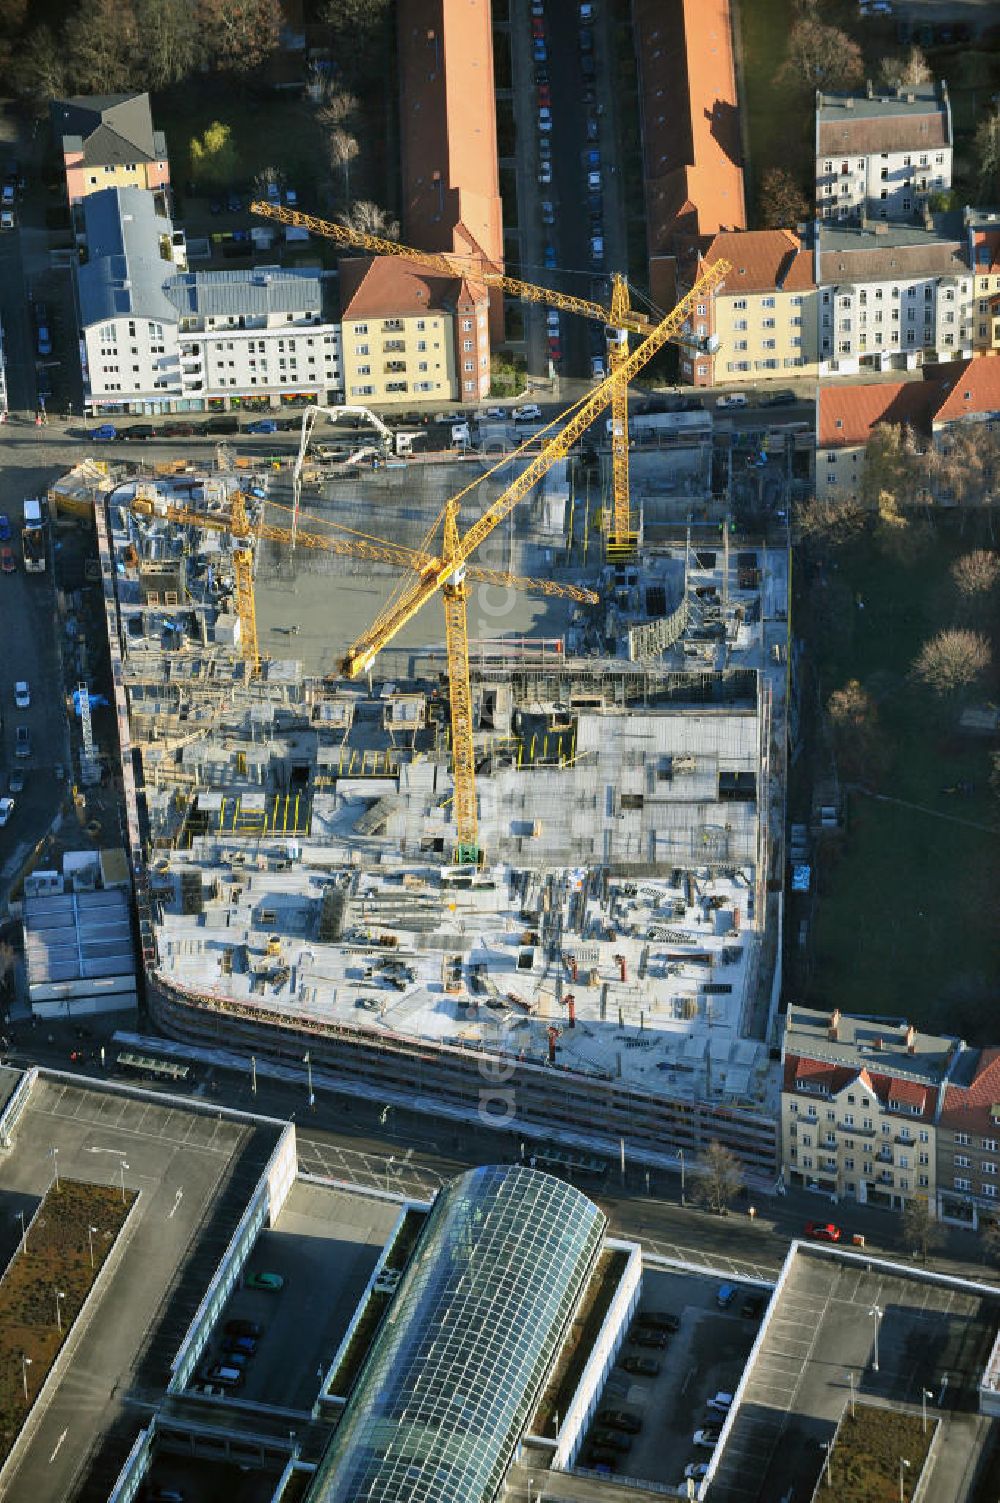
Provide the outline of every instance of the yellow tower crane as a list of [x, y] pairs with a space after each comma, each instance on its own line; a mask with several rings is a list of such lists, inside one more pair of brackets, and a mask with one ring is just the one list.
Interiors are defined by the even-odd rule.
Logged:
[[[552, 307], [597, 321], [609, 327], [609, 369], [612, 374], [628, 356], [628, 333], [647, 334], [653, 326], [651, 320], [631, 308], [627, 282], [619, 273], [612, 276], [611, 308], [495, 271], [489, 265], [463, 257], [425, 252], [267, 201], [253, 201], [250, 212], [285, 225], [299, 227], [345, 246], [360, 248], [376, 254], [414, 261], [453, 277], [463, 270], [473, 279], [527, 301]], [[636, 536], [630, 505], [627, 383], [614, 385], [611, 408], [612, 488], [612, 517], [606, 543], [609, 558], [622, 557], [634, 551]], [[667, 337], [669, 342], [691, 343], [678, 324]]]
[[[242, 653], [252, 676], [258, 675], [260, 667], [253, 582], [253, 556], [251, 540], [257, 536], [280, 544], [388, 564], [407, 572], [418, 573], [434, 564], [433, 556], [397, 544], [353, 532], [343, 537], [279, 526], [263, 520], [252, 526], [248, 518], [243, 493], [233, 493], [229, 513], [208, 513], [183, 505], [136, 495], [128, 507], [137, 516], [157, 516], [174, 523], [230, 533], [235, 541], [233, 553], [237, 611], [240, 619]], [[478, 582], [517, 589], [586, 604], [599, 603], [599, 594], [583, 586], [522, 576], [472, 564], [467, 574]], [[323, 519], [300, 513], [307, 520], [324, 526]], [[272, 501], [268, 505], [291, 514], [292, 510]]]
[[458, 529], [459, 496], [451, 498], [444, 507], [441, 555], [428, 561], [362, 637], [351, 646], [340, 667], [352, 679], [369, 668], [377, 655], [439, 589], [443, 599], [449, 679], [457, 862], [478, 864], [481, 858], [475, 779], [472, 700], [470, 682], [466, 607], [468, 563], [473, 553], [559, 459], [565, 457], [620, 386], [624, 390], [635, 375], [687, 320], [694, 304], [720, 282], [731, 269], [729, 263], [721, 260], [704, 266], [689, 292], [631, 353], [624, 353], [607, 378], [576, 406], [565, 423], [515, 479], [462, 536]]

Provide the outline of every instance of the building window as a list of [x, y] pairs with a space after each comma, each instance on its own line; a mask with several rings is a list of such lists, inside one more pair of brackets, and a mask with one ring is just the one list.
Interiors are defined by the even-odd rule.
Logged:
[[957, 1145], [966, 1146], [970, 1144], [970, 1135], [965, 1132], [955, 1132], [954, 1137], [954, 1143]]
[[955, 1167], [962, 1168], [966, 1168], [970, 1167], [970, 1160], [968, 1156], [964, 1155], [956, 1154], [954, 1160]]
[[922, 1143], [929, 1143], [929, 1134], [927, 1130], [919, 1130], [918, 1135], [919, 1141]]
[[997, 1171], [996, 1163], [991, 1161], [984, 1161], [981, 1166], [982, 1173], [989, 1175], [996, 1175]]
[[854, 1170], [855, 1163], [853, 1158], [847, 1157], [844, 1161], [844, 1169], [849, 1172]]
[[988, 1184], [984, 1183], [981, 1187], [982, 1193], [985, 1197], [992, 1198], [997, 1198], [997, 1186], [994, 1184]]
[[971, 1190], [971, 1181], [966, 1178], [956, 1176], [954, 1180], [954, 1189], [962, 1191], [967, 1191]]
[[918, 1184], [920, 1188], [927, 1188], [929, 1184], [929, 1180], [927, 1175], [922, 1174], [918, 1176]]

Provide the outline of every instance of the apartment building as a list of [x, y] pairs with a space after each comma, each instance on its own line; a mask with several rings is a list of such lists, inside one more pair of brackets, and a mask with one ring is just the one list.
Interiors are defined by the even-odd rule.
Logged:
[[246, 410], [254, 412], [336, 399], [342, 388], [339, 325], [330, 280], [313, 270], [276, 267], [200, 272], [187, 271], [183, 245], [155, 194], [128, 187], [89, 195], [83, 204], [88, 258], [76, 271], [86, 411], [95, 414]]
[[68, 202], [72, 206], [80, 204], [87, 196], [115, 187], [130, 187], [167, 192], [171, 180], [164, 132], [154, 129], [148, 93], [77, 97], [51, 102], [50, 113], [55, 139], [62, 156]]
[[816, 429], [816, 495], [821, 498], [838, 493], [857, 494], [863, 477], [866, 446], [875, 426], [885, 423], [909, 427], [919, 447], [941, 440], [955, 422], [1000, 422], [1000, 364], [982, 356], [942, 366], [924, 381], [864, 383], [842, 383], [820, 386], [817, 398]]
[[830, 1194], [900, 1210], [913, 1197], [925, 1197], [933, 1211], [937, 1204], [937, 1118], [942, 1092], [964, 1047], [959, 1039], [924, 1034], [905, 1022], [862, 1018], [792, 1006], [788, 1012], [782, 1050], [782, 1173], [787, 1184], [817, 1188]]
[[953, 139], [951, 110], [946, 82], [931, 82], [879, 91], [869, 82], [866, 95], [816, 93], [815, 185], [816, 215], [820, 220], [857, 221], [864, 219], [903, 220], [920, 213], [930, 194], [950, 189], [952, 179]]
[[953, 1072], [953, 1078], [945, 1090], [938, 1123], [937, 1142], [938, 1209], [941, 1219], [977, 1228], [984, 1217], [996, 1218], [1000, 1211], [1000, 1048], [966, 1051]]
[[[503, 269], [504, 247], [496, 119], [491, 0], [401, 0], [397, 8], [403, 237], [412, 246], [465, 258], [458, 269], [473, 274], [480, 260], [498, 271]], [[495, 290], [490, 301], [490, 333], [496, 343], [503, 338], [503, 296]]]
[[419, 265], [390, 257], [366, 257], [340, 261], [344, 387], [347, 401], [379, 406], [406, 406], [416, 400], [481, 401], [490, 389], [489, 296], [486, 287], [461, 275], [451, 277], [422, 270]]
[[819, 375], [854, 374], [869, 367], [877, 370], [914, 369], [923, 364], [971, 357], [973, 340], [973, 276], [967, 259], [964, 233], [951, 216], [940, 216], [931, 228], [879, 224], [869, 227], [818, 227], [815, 279], [819, 285]]
[[697, 386], [752, 382], [784, 376], [817, 373], [817, 293], [812, 252], [794, 231], [783, 230], [723, 231], [702, 241], [698, 253], [680, 262], [681, 291], [691, 285], [701, 264], [725, 258], [733, 269], [705, 302], [699, 304], [685, 331], [694, 337], [718, 340], [718, 350], [681, 348], [679, 367], [681, 381]]
[[977, 354], [995, 355], [1000, 353], [1000, 212], [966, 209], [965, 216], [968, 239], [968, 258], [973, 274], [973, 296], [975, 305], [973, 323], [973, 347]]

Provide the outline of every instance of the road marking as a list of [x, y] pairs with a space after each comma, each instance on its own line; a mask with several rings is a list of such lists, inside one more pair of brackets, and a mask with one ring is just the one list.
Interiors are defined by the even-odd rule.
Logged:
[[68, 1434], [68, 1430], [64, 1429], [59, 1436], [49, 1460], [50, 1465], [54, 1462]]
[[172, 1219], [179, 1208], [181, 1200], [183, 1196], [183, 1189], [179, 1188], [176, 1192], [173, 1206], [168, 1214], [167, 1219]]
[[104, 1153], [116, 1155], [120, 1157], [124, 1156], [126, 1150], [124, 1149], [95, 1146], [89, 1146], [86, 1151], [90, 1153]]

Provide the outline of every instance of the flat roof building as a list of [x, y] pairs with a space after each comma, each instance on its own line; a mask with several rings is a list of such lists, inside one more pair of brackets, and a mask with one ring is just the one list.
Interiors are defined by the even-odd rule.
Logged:
[[841, 220], [868, 218], [887, 220], [907, 219], [922, 210], [931, 194], [950, 189], [952, 176], [953, 134], [947, 83], [930, 81], [878, 90], [869, 81], [866, 95], [816, 93], [815, 169], [817, 218]]

